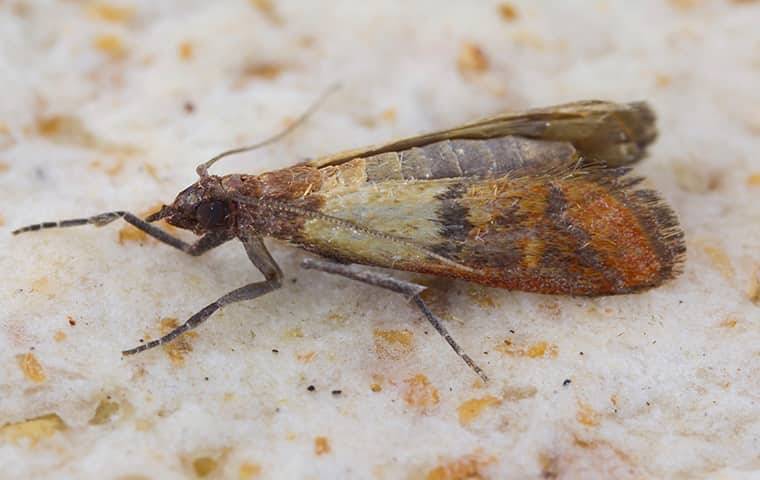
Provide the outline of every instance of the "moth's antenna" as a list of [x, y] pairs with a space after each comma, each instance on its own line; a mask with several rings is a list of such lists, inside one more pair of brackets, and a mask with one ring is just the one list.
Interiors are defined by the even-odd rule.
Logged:
[[323, 103], [329, 96], [340, 88], [340, 84], [335, 83], [326, 90], [311, 104], [307, 110], [300, 115], [297, 119], [284, 129], [276, 134], [258, 143], [225, 151], [215, 156], [209, 160], [197, 166], [196, 171], [200, 177], [206, 177], [208, 169], [219, 160], [227, 156], [254, 150], [275, 142], [286, 136], [306, 121]]

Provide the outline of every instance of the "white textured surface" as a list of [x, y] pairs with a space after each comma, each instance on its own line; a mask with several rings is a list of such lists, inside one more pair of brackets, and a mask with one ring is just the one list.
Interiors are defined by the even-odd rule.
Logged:
[[[470, 469], [485, 478], [757, 478], [760, 465], [760, 307], [749, 300], [750, 279], [760, 266], [760, 185], [760, 104], [760, 3], [732, 1], [512, 1], [518, 18], [505, 22], [496, 1], [274, 1], [269, 16], [249, 2], [162, 1], [124, 2], [134, 13], [124, 21], [99, 20], [85, 2], [0, 1], [0, 256], [0, 363], [0, 425], [56, 412], [69, 428], [33, 443], [0, 431], [0, 478], [181, 478], [195, 475], [193, 460], [210, 456], [218, 465], [210, 477], [229, 478], [260, 470], [259, 478], [461, 478]], [[117, 242], [120, 225], [97, 229], [87, 227], [11, 237], [11, 229], [28, 223], [122, 209], [141, 212], [171, 198], [195, 178], [194, 166], [222, 149], [263, 138], [278, 129], [336, 80], [344, 85], [306, 126], [275, 146], [221, 163], [215, 171], [261, 172], [314, 156], [463, 122], [495, 112], [587, 98], [651, 101], [659, 115], [660, 139], [639, 169], [678, 211], [690, 248], [684, 276], [660, 289], [640, 295], [590, 300], [525, 294], [453, 284], [436, 307], [447, 311], [451, 331], [493, 378], [487, 387], [474, 386], [475, 377], [400, 297], [368, 287], [297, 268], [300, 252], [269, 242], [291, 284], [265, 298], [229, 308], [199, 328], [181, 367], [160, 350], [123, 360], [119, 353], [145, 335], [157, 336], [161, 317], [184, 318], [221, 294], [257, 277], [239, 245], [228, 245], [201, 258], [190, 258], [154, 242]], [[413, 348], [393, 360], [376, 347], [375, 329], [413, 331]], [[37, 127], [56, 115], [78, 118], [95, 138], [42, 135]], [[468, 41], [481, 47], [490, 62], [485, 73], [460, 74], [456, 59]], [[409, 400], [410, 377], [425, 375], [439, 396], [428, 408]], [[496, 401], [470, 423], [459, 422], [458, 408], [467, 400], [489, 396]], [[518, 351], [547, 341], [557, 351], [540, 359], [498, 352], [507, 338]], [[124, 44], [124, 56], [115, 59], [93, 47], [101, 34], [116, 34]], [[44, 370], [44, 381], [34, 383], [19, 367], [19, 356], [31, 351]], [[104, 425], [90, 425], [97, 404], [108, 396], [121, 407]], [[280, 64], [280, 75], [242, 75], [247, 66]], [[331, 451], [316, 455], [315, 438], [327, 437]], [[194, 45], [190, 60], [177, 55], [182, 41]]]

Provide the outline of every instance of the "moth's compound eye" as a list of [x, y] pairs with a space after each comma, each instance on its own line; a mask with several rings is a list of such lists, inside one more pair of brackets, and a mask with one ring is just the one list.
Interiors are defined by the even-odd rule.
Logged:
[[200, 204], [196, 210], [196, 218], [200, 225], [206, 228], [211, 228], [224, 226], [229, 210], [225, 202], [221, 201], [208, 201]]

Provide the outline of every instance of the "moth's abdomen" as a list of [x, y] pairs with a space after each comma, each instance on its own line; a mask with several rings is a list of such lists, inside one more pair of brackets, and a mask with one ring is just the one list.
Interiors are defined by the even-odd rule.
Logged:
[[426, 180], [463, 177], [480, 178], [500, 177], [506, 174], [523, 175], [540, 171], [548, 171], [555, 167], [561, 167], [576, 159], [576, 150], [570, 143], [533, 140], [520, 137], [508, 136], [484, 140], [468, 140], [464, 139], [446, 140], [397, 152], [389, 152], [368, 157], [363, 159], [366, 171], [366, 181], [374, 183], [397, 180]]

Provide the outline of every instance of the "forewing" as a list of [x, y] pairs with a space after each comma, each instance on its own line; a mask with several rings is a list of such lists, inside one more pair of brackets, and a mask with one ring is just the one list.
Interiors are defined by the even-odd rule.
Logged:
[[585, 169], [565, 172], [481, 179], [449, 179], [418, 181], [392, 181], [381, 184], [363, 183], [320, 191], [319, 214], [305, 221], [298, 241], [304, 248], [338, 260], [458, 278], [502, 288], [547, 293], [589, 295], [629, 293], [653, 287], [676, 275], [680, 268], [684, 249], [682, 235], [674, 215], [651, 190], [635, 190], [636, 179], [623, 177], [624, 169]]
[[486, 118], [454, 128], [402, 139], [385, 144], [351, 150], [313, 160], [308, 164], [317, 168], [341, 164], [352, 159], [420, 147], [445, 140], [462, 139], [474, 139], [479, 140], [511, 136], [571, 143], [587, 161], [612, 167], [633, 163], [643, 157], [647, 146], [656, 138], [655, 115], [647, 104], [642, 102], [624, 104], [601, 101], [582, 101], [517, 113], [506, 113]]

